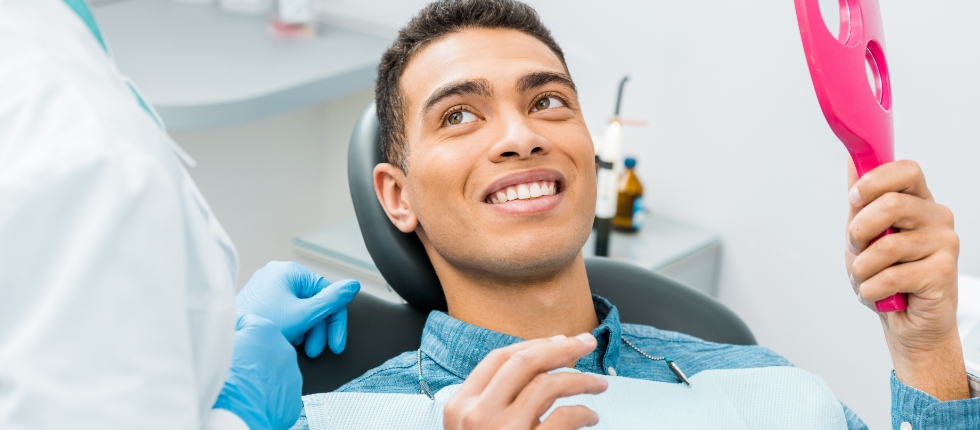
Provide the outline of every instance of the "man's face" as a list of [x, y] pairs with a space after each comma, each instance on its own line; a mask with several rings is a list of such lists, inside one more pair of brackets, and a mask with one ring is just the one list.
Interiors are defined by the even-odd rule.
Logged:
[[415, 54], [404, 71], [399, 84], [406, 103], [405, 127], [408, 149], [407, 175], [396, 173], [406, 216], [392, 219], [402, 231], [417, 231], [438, 271], [447, 264], [471, 276], [488, 276], [498, 280], [528, 280], [550, 276], [573, 262], [588, 237], [594, 215], [596, 184], [593, 143], [582, 116], [572, 81], [557, 56], [542, 42], [517, 30], [469, 29], [450, 35], [431, 44]]

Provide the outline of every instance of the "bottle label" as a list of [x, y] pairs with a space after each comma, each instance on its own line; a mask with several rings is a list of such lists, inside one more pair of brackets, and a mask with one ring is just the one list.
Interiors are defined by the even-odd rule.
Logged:
[[645, 213], [643, 205], [643, 197], [641, 196], [635, 198], [633, 206], [632, 217], [632, 226], [633, 230], [638, 230], [642, 227], [645, 217]]

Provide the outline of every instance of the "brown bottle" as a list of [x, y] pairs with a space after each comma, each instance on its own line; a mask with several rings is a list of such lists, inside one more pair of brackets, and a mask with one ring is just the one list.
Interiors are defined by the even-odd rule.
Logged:
[[642, 195], [643, 193], [643, 187], [635, 173], [634, 168], [637, 161], [633, 158], [626, 158], [625, 163], [626, 169], [620, 177], [618, 187], [618, 193], [617, 212], [612, 222], [613, 226], [616, 230], [634, 232], [639, 230], [642, 226], [644, 216]]

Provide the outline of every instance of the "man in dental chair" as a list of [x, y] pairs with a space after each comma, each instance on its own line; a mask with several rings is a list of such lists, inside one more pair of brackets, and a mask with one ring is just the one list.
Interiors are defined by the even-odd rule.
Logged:
[[[445, 291], [449, 313], [431, 312], [425, 327], [419, 351], [405, 352], [340, 388], [339, 392], [420, 394], [422, 374], [431, 393], [454, 384], [463, 384], [444, 409], [445, 428], [575, 428], [597, 424], [598, 414], [584, 406], [563, 406], [542, 421], [538, 419], [558, 398], [606, 390], [606, 375], [677, 384], [678, 376], [665, 362], [649, 359], [667, 355], [690, 377], [707, 370], [792, 366], [786, 359], [763, 347], [718, 344], [648, 326], [621, 324], [614, 304], [591, 294], [581, 250], [592, 227], [596, 195], [595, 152], [562, 51], [530, 7], [512, 0], [442, 0], [425, 7], [400, 33], [380, 62], [376, 90], [384, 162], [374, 169], [376, 194], [392, 223], [402, 232], [419, 236]], [[966, 373], [956, 325], [958, 239], [950, 210], [935, 203], [916, 162], [900, 161], [881, 166], [858, 180], [851, 172], [850, 215], [846, 231], [845, 264], [858, 299], [873, 311], [873, 302], [900, 293], [908, 293], [908, 311], [878, 314], [893, 361], [892, 394], [894, 428], [939, 428], [980, 428], [980, 381]], [[848, 429], [867, 428], [853, 412], [843, 407]], [[870, 243], [890, 226], [900, 231]], [[582, 372], [548, 373], [560, 367], [572, 367]]]

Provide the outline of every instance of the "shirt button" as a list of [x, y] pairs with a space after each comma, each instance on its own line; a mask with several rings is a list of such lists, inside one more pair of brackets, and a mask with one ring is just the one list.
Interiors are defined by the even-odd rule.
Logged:
[[[611, 366], [610, 365], [607, 369], [607, 373], [611, 376], [615, 376], [617, 375], [615, 369]], [[901, 430], [905, 430], [907, 429], [903, 429]], [[909, 430], [911, 430], [910, 428]]]
[[913, 429], [912, 425], [908, 422], [902, 422], [900, 425], [900, 430], [913, 430]]

